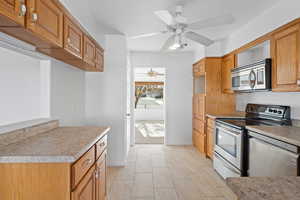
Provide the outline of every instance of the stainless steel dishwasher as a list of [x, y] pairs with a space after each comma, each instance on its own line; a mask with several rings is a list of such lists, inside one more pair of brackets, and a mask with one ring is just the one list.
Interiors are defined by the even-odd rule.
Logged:
[[268, 137], [254, 132], [249, 131], [248, 135], [249, 137], [249, 161], [248, 176], [300, 176], [299, 167], [299, 147]]

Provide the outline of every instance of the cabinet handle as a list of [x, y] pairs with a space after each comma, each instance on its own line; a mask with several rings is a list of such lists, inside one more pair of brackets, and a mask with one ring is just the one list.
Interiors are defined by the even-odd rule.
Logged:
[[26, 15], [27, 9], [26, 5], [22, 2], [20, 5], [19, 10], [19, 16], [22, 17]]
[[98, 179], [99, 177], [99, 168], [97, 168], [95, 172], [95, 178]]
[[38, 14], [34, 12], [35, 13], [32, 13], [31, 17], [33, 22], [37, 22], [38, 18]]
[[297, 80], [297, 84], [299, 88], [300, 86], [300, 80]]
[[67, 41], [69, 43], [71, 43], [71, 40], [68, 36]]

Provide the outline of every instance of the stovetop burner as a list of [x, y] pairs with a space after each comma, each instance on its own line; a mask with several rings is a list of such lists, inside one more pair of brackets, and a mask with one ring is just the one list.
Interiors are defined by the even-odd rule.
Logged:
[[244, 129], [247, 126], [263, 126], [261, 125], [270, 126], [284, 126], [291, 125], [291, 120], [279, 121], [264, 119], [257, 119], [245, 118], [241, 118], [239, 119], [218, 119], [217, 122], [236, 128], [240, 129]]
[[243, 129], [247, 126], [258, 126], [262, 125], [271, 126], [280, 126], [291, 125], [290, 114], [290, 106], [272, 105], [248, 104], [246, 108], [246, 116], [245, 118], [233, 119], [217, 119], [217, 122], [221, 123], [228, 126], [234, 127], [239, 129]]

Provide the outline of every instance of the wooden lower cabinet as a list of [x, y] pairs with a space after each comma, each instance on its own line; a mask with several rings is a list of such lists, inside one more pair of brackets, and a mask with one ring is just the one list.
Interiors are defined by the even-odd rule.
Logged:
[[[106, 142], [101, 154], [96, 154], [96, 142], [84, 155], [74, 163], [0, 163], [0, 199], [7, 200], [106, 200]], [[98, 141], [102, 144], [103, 137]]]
[[212, 127], [207, 127], [207, 149], [206, 153], [207, 157], [211, 158], [213, 157], [213, 153], [214, 149], [213, 147], [214, 145], [214, 129], [210, 128]]
[[72, 193], [72, 200], [96, 200], [96, 179], [95, 166], [93, 166], [89, 171], [88, 173], [83, 179], [77, 187]]
[[96, 178], [96, 200], [105, 200], [106, 198], [107, 187], [106, 182], [106, 177], [107, 173], [106, 168], [106, 152], [104, 152], [99, 159], [96, 164], [97, 171]]
[[205, 134], [203, 131], [202, 133], [196, 130], [194, 130], [193, 133], [193, 138], [194, 142], [193, 140], [194, 145], [200, 153], [205, 153], [206, 149], [206, 139]]
[[215, 133], [215, 119], [207, 117], [209, 118], [207, 118], [206, 131], [206, 156], [212, 159], [213, 157], [214, 152], [214, 148], [215, 140], [214, 141]]

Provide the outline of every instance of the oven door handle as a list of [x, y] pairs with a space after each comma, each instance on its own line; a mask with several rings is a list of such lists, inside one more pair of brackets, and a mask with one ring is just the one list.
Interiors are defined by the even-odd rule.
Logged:
[[213, 155], [218, 159], [222, 161], [224, 166], [225, 167], [229, 170], [235, 173], [240, 173], [238, 170], [226, 163], [229, 161], [227, 161], [220, 156], [216, 153]]
[[241, 132], [238, 132], [234, 130], [230, 129], [231, 130], [227, 129], [223, 128], [224, 127], [217, 126], [216, 129], [222, 130], [222, 131], [227, 133], [233, 136], [240, 136], [241, 134]]

